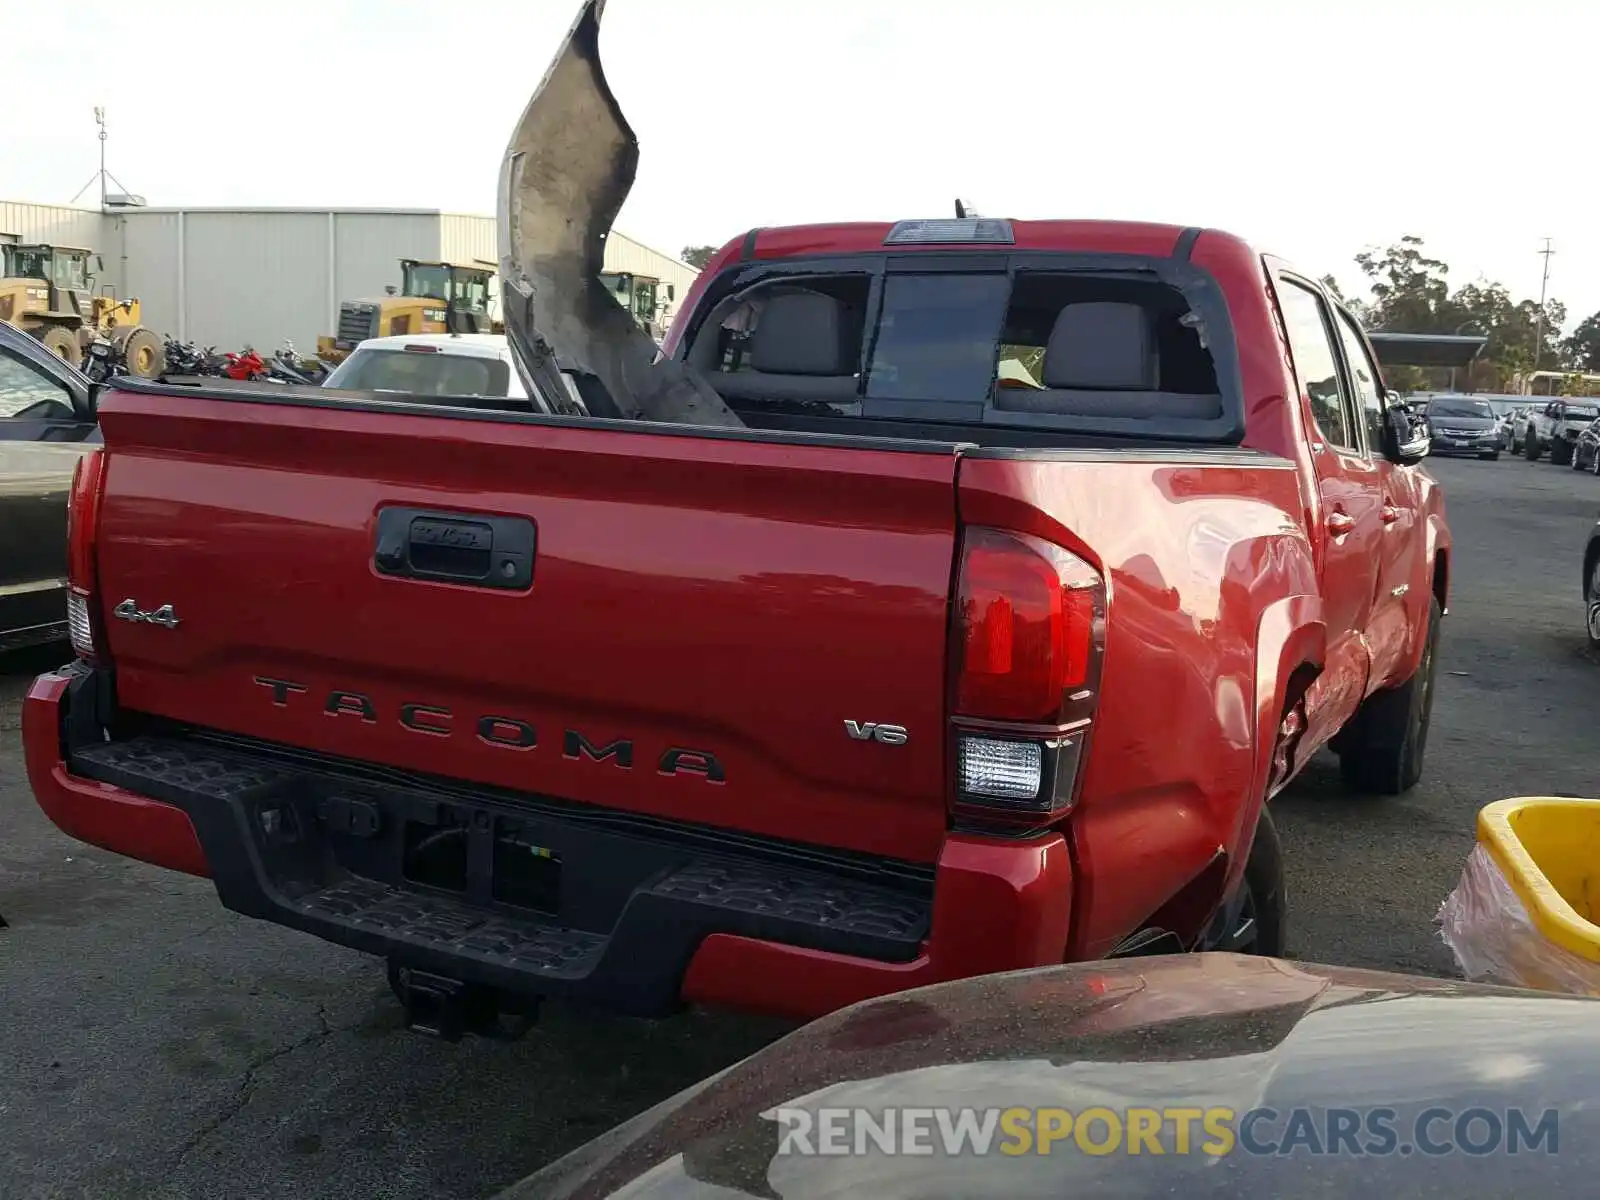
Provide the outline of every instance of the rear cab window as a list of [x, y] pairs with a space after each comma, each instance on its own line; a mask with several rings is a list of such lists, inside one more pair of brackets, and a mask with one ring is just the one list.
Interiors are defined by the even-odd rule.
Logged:
[[1115, 434], [1132, 437], [1238, 444], [1244, 434], [1235, 348], [1225, 303], [1211, 278], [1185, 262], [1124, 255], [1080, 255], [1027, 251], [993, 253], [930, 250], [829, 260], [745, 264], [711, 282], [678, 350], [751, 425], [780, 427], [780, 416], [855, 416], [880, 422], [941, 423]]

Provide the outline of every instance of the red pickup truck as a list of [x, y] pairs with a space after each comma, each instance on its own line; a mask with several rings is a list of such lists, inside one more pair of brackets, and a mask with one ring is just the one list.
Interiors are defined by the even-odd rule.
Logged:
[[278, 387], [218, 391], [122, 380], [98, 402], [104, 449], [85, 458], [71, 490], [69, 618], [78, 661], [36, 680], [23, 711], [29, 779], [46, 814], [69, 835], [214, 882], [224, 906], [387, 958], [396, 989], [417, 1012], [461, 1013], [471, 997], [570, 996], [645, 1015], [695, 1001], [808, 1016], [893, 990], [978, 973], [1171, 947], [1283, 950], [1283, 873], [1266, 803], [1318, 748], [1332, 744], [1358, 788], [1400, 793], [1420, 777], [1451, 553], [1441, 494], [1420, 468], [1427, 438], [1386, 392], [1361, 328], [1315, 280], [1221, 232], [1146, 224], [970, 219], [753, 230], [724, 246], [685, 299], [662, 352], [674, 376], [704, 382], [734, 418], [678, 425], [594, 414], [594, 386], [570, 388], [577, 416], [510, 399], [387, 396]]

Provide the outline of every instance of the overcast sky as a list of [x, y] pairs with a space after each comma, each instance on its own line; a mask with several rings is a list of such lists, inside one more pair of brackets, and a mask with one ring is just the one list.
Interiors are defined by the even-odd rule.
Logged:
[[[1521, 295], [1538, 294], [1542, 237], [1556, 239], [1550, 289], [1576, 318], [1600, 308], [1600, 219], [1596, 219], [1593, 120], [1600, 5], [1574, 0], [1119, 0], [804, 0], [610, 0], [601, 41], [609, 76], [643, 146], [639, 178], [617, 228], [662, 250], [727, 239], [756, 224], [947, 215], [957, 194], [992, 215], [1150, 219], [1229, 228], [1320, 273], [1357, 283], [1354, 252], [1414, 232], [1451, 265], [1455, 284], [1486, 274]], [[49, 5], [10, 2], [3, 37], [13, 106], [0, 124], [0, 198], [65, 203], [95, 173], [93, 104], [108, 106], [110, 170], [156, 205], [398, 206], [490, 213], [504, 142], [574, 14], [577, 0], [341, 0], [201, 3], [166, 0], [85, 8], [69, 21]]]

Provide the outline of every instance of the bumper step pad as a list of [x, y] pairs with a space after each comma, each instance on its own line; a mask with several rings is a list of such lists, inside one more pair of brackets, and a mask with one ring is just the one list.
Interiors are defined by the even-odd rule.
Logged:
[[[527, 993], [549, 994], [603, 992], [612, 1006], [643, 1013], [671, 1008], [686, 965], [703, 936], [728, 933], [891, 961], [909, 961], [918, 953], [931, 921], [931, 887], [922, 894], [776, 863], [693, 853], [663, 843], [662, 868], [638, 880], [609, 931], [572, 928], [543, 913], [470, 903], [464, 898], [351, 874], [339, 868], [285, 878], [250, 814], [263, 803], [293, 803], [359, 788], [397, 809], [431, 795], [425, 782], [353, 780], [338, 765], [190, 737], [142, 736], [81, 747], [70, 755], [71, 772], [184, 808], [196, 826], [224, 902], [237, 910], [312, 932], [341, 944]], [[515, 801], [484, 796], [482, 806], [501, 813], [517, 811]], [[581, 861], [607, 863], [610, 856], [597, 852]], [[324, 864], [332, 860], [320, 851], [308, 857]]]

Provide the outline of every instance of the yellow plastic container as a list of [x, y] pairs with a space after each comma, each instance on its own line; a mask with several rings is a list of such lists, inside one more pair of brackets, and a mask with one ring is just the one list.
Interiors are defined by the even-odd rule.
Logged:
[[1516, 797], [1492, 803], [1479, 812], [1476, 837], [1522, 903], [1536, 931], [1555, 946], [1592, 963], [1600, 964], [1600, 799], [1552, 797]]

